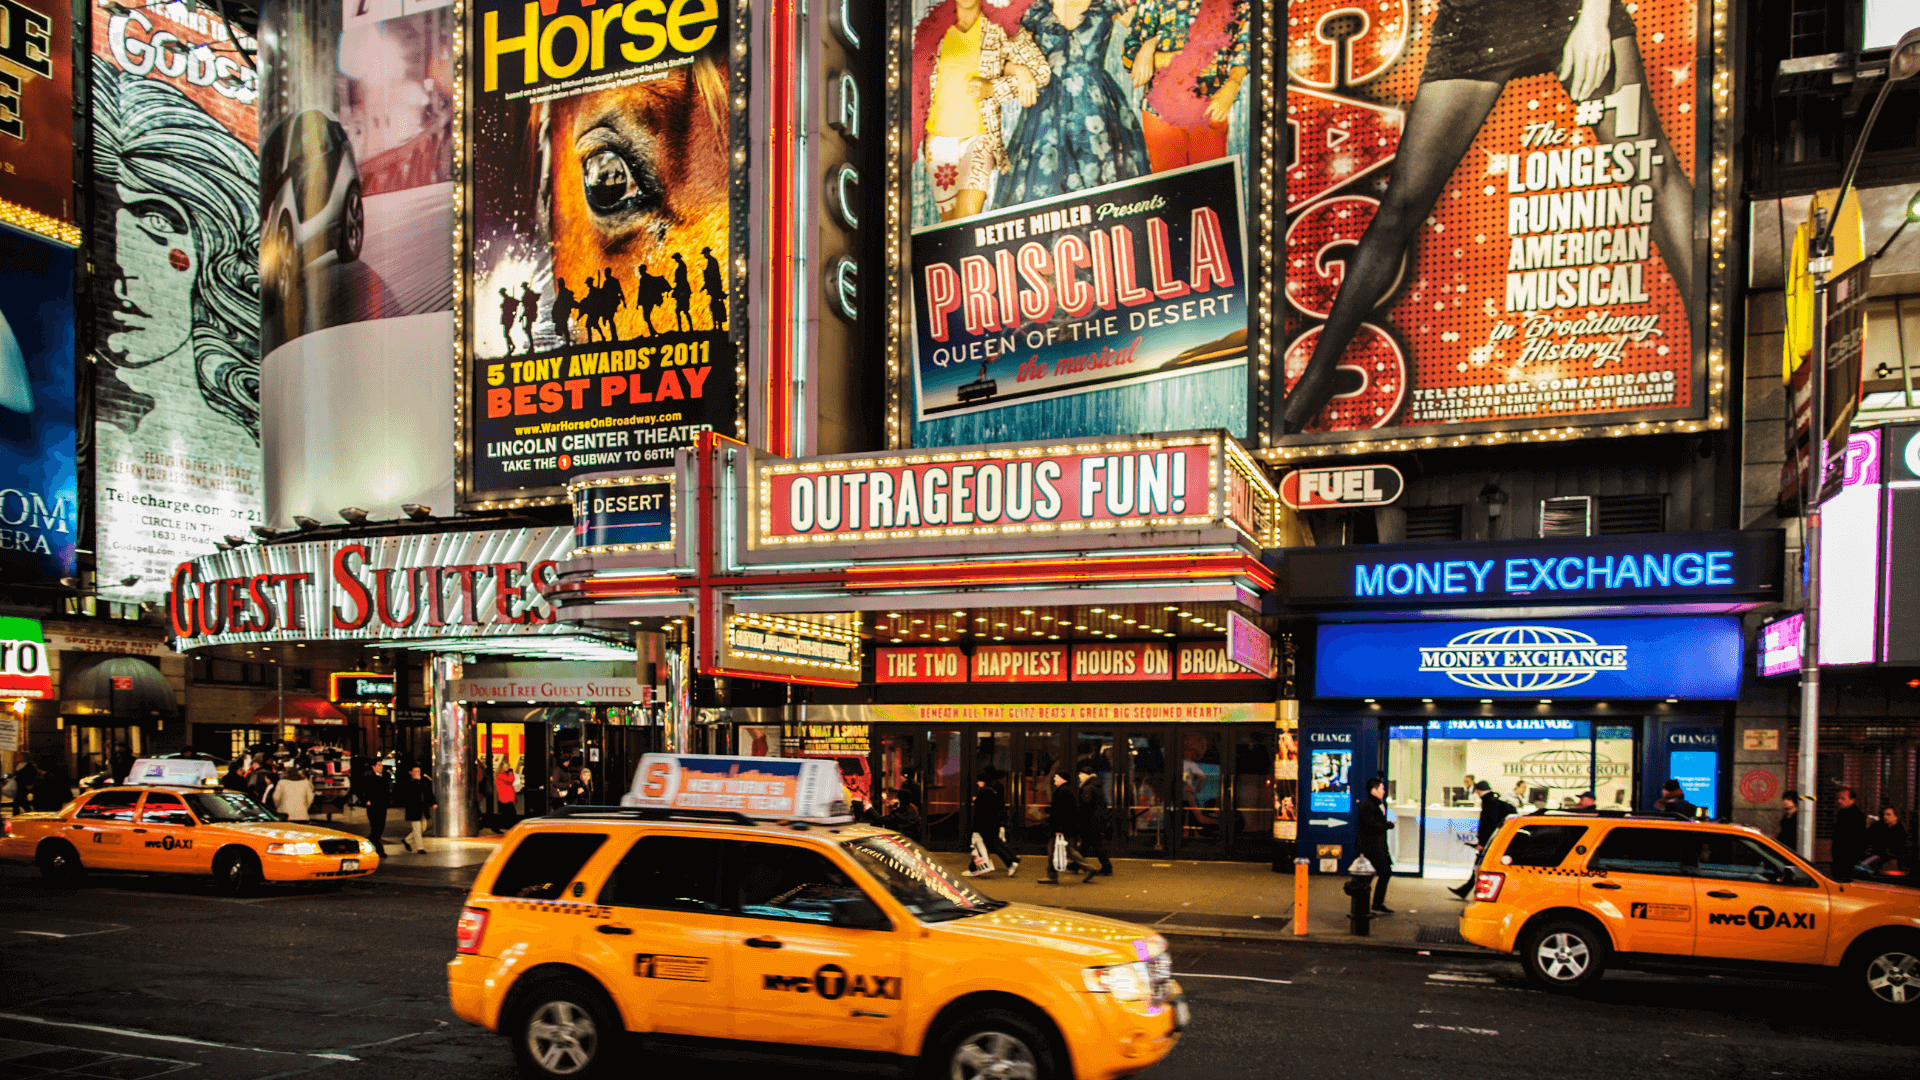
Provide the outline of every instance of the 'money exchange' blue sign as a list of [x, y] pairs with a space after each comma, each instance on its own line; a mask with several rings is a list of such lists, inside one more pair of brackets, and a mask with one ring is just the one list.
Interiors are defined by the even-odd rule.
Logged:
[[1518, 599], [1540, 602], [1610, 598], [1662, 601], [1705, 598], [1766, 600], [1780, 597], [1784, 566], [1782, 534], [1771, 530], [1730, 530], [1713, 532], [1666, 533], [1485, 543], [1473, 542], [1378, 545], [1286, 549], [1278, 559], [1285, 582], [1284, 605], [1306, 607], [1477, 604]]
[[1504, 622], [1431, 621], [1416, 623], [1325, 624], [1318, 628], [1315, 671], [1316, 696], [1327, 698], [1396, 697], [1458, 698], [1663, 699], [1726, 700], [1738, 697], [1743, 654], [1739, 619], [1723, 617], [1531, 620]]

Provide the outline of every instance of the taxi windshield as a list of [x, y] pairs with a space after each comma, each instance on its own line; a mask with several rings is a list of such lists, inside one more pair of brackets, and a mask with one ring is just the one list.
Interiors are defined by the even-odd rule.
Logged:
[[199, 792], [187, 794], [186, 799], [194, 812], [203, 822], [270, 822], [281, 820], [244, 794], [230, 791], [214, 792]]
[[847, 842], [843, 846], [904, 907], [922, 921], [931, 922], [958, 919], [1004, 907], [1007, 902], [990, 899], [952, 876], [924, 848], [897, 834], [884, 834]]

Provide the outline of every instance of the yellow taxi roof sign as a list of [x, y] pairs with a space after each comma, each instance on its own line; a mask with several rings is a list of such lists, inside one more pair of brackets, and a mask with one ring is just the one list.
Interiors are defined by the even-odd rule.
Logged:
[[730, 811], [757, 819], [806, 821], [821, 824], [837, 824], [852, 821], [836, 761], [822, 758], [780, 758], [649, 753], [643, 756], [635, 773], [632, 790], [622, 798], [621, 805], [656, 809]]
[[218, 771], [214, 762], [208, 760], [161, 758], [159, 759], [138, 759], [128, 774], [125, 783], [130, 786], [174, 786], [197, 787], [218, 785]]

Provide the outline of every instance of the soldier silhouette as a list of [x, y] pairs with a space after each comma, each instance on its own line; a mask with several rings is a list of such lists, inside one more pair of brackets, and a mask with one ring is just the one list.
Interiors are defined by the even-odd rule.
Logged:
[[506, 287], [499, 287], [499, 293], [501, 304], [501, 325], [506, 347], [506, 354], [511, 354], [514, 350], [512, 332], [520, 302], [507, 291]]
[[713, 255], [710, 247], [702, 247], [702, 253], [705, 257], [705, 264], [703, 268], [703, 288], [709, 297], [710, 314], [713, 329], [720, 330], [727, 328], [727, 302], [725, 286], [720, 265]]
[[675, 330], [693, 330], [693, 323], [691, 312], [691, 288], [689, 280], [689, 270], [681, 255], [676, 251], [671, 256], [676, 265], [674, 273], [672, 294], [676, 309]]
[[535, 343], [534, 336], [534, 328], [538, 312], [539, 294], [530, 288], [529, 283], [523, 281], [519, 298], [520, 315], [527, 341], [528, 352], [533, 351]]
[[576, 299], [563, 278], [556, 278], [555, 295], [551, 310], [551, 318], [554, 332], [561, 340], [563, 346], [572, 344], [571, 331], [571, 320], [576, 304]]

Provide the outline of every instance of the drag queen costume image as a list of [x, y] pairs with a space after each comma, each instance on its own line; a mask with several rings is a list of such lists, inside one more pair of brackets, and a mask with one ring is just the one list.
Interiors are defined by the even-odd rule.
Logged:
[[[1375, 216], [1349, 257], [1338, 294], [1306, 366], [1285, 400], [1283, 423], [1286, 434], [1302, 432], [1334, 396], [1336, 365], [1362, 324], [1396, 289], [1413, 240], [1510, 80], [1554, 72], [1575, 103], [1609, 95], [1628, 85], [1641, 84], [1637, 137], [1656, 140], [1652, 153], [1663, 163], [1649, 179], [1655, 189], [1651, 233], [1681, 298], [1691, 298], [1693, 191], [1662, 130], [1645, 78], [1632, 20], [1619, 0], [1439, 0], [1424, 69], [1401, 135], [1389, 185]], [[1592, 129], [1599, 144], [1617, 139], [1618, 110], [1610, 108]]]
[[1142, 176], [1151, 171], [1140, 119], [1127, 92], [1107, 70], [1106, 60], [1115, 26], [1130, 6], [1130, 0], [1035, 0], [1021, 19], [1022, 40], [1031, 40], [1044, 56], [1052, 77], [1022, 114], [1007, 149], [1010, 170], [995, 190], [995, 209], [1011, 207], [1066, 193], [1085, 190]]

